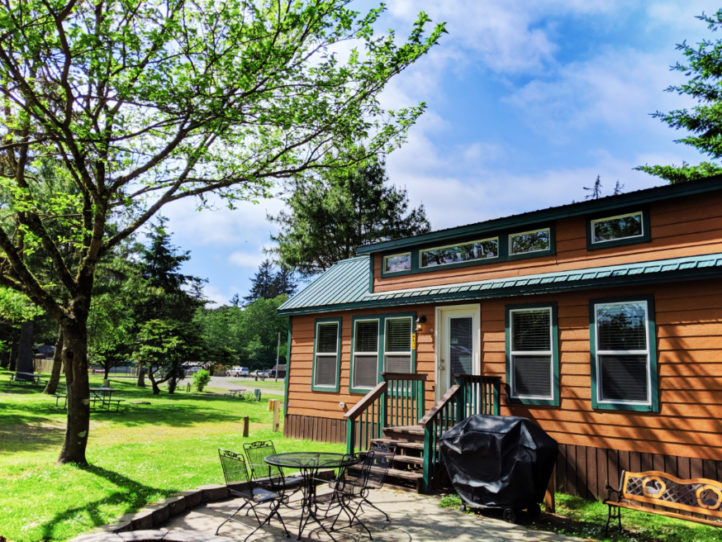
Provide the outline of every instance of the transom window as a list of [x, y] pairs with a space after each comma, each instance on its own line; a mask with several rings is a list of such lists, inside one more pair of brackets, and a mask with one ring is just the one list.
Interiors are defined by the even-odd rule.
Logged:
[[405, 271], [410, 271], [412, 267], [411, 255], [410, 251], [405, 253], [389, 255], [383, 257], [383, 267], [384, 273], [393, 273]]
[[641, 210], [633, 213], [595, 219], [590, 221], [591, 227], [591, 244], [601, 244], [619, 240], [639, 238], [644, 236], [643, 214]]
[[656, 401], [656, 376], [652, 360], [653, 342], [653, 326], [650, 322], [650, 300], [642, 299], [593, 303], [593, 328], [592, 339], [595, 386], [596, 408], [641, 408], [647, 410], [653, 409]]
[[339, 387], [339, 381], [338, 374], [339, 370], [340, 338], [340, 319], [336, 319], [331, 321], [317, 321], [316, 325], [314, 346], [313, 389], [329, 390], [333, 390], [337, 391]]
[[420, 251], [420, 267], [432, 267], [472, 261], [484, 259], [497, 258], [499, 255], [499, 246], [498, 237], [496, 237], [465, 243], [425, 249]]
[[558, 381], [557, 368], [558, 360], [554, 306], [544, 306], [507, 308], [507, 375], [510, 386], [510, 398], [523, 402], [534, 404], [558, 404]]
[[551, 233], [550, 228], [541, 228], [543, 229], [532, 230], [523, 232], [515, 233], [509, 235], [509, 255], [518, 255], [551, 250]]

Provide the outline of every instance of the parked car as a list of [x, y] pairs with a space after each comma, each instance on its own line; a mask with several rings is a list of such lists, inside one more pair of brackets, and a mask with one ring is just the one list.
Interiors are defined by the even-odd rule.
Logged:
[[233, 366], [232, 368], [226, 371], [226, 376], [237, 377], [246, 377], [250, 375], [248, 367], [237, 366]]

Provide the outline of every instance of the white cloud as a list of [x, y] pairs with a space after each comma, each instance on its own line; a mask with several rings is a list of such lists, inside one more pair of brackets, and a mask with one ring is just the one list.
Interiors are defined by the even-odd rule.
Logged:
[[233, 252], [228, 257], [228, 261], [238, 267], [256, 269], [268, 256], [263, 251], [261, 247], [257, 251], [249, 252]]

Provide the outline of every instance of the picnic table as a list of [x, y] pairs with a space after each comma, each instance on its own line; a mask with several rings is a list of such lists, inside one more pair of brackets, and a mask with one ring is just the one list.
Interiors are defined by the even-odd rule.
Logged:
[[258, 388], [253, 390], [245, 388], [231, 388], [227, 390], [226, 394], [241, 399], [255, 399], [259, 401], [261, 400], [261, 392]]
[[43, 383], [43, 381], [40, 374], [31, 373], [25, 372], [16, 372], [11, 375], [10, 380], [17, 383], [29, 383], [39, 385]]
[[124, 401], [123, 399], [113, 399], [112, 395], [114, 391], [118, 391], [114, 388], [106, 387], [94, 387], [88, 389], [92, 394], [93, 405], [94, 407], [96, 402], [100, 401], [101, 408], [106, 408], [109, 412], [112, 405], [115, 405], [115, 411], [118, 411], [120, 403]]

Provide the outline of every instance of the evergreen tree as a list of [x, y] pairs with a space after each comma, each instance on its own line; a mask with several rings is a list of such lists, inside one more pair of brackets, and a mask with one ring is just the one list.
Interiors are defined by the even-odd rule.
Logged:
[[[667, 180], [672, 184], [701, 178], [722, 173], [722, 165], [719, 161], [722, 157], [722, 39], [711, 40], [705, 39], [695, 47], [684, 42], [676, 46], [687, 60], [683, 63], [678, 62], [671, 68], [682, 73], [689, 79], [685, 83], [668, 87], [668, 91], [692, 97], [698, 104], [694, 107], [675, 110], [665, 113], [658, 111], [652, 115], [675, 129], [682, 129], [692, 133], [676, 141], [693, 147], [713, 160], [693, 165], [683, 162], [681, 166], [669, 165], [641, 165], [637, 169]], [[704, 14], [696, 17], [705, 22], [712, 33], [722, 28], [722, 8], [710, 17]]]
[[365, 244], [401, 238], [427, 232], [430, 228], [423, 206], [410, 210], [406, 190], [396, 188], [388, 184], [383, 161], [372, 161], [349, 171], [325, 171], [320, 179], [304, 180], [299, 181], [293, 194], [286, 200], [291, 212], [282, 211], [277, 217], [268, 217], [280, 225], [280, 234], [271, 238], [279, 244], [274, 251], [280, 258], [282, 265], [293, 269], [306, 276], [326, 270], [336, 261], [352, 257], [358, 247]]
[[[173, 393], [178, 379], [183, 377], [181, 365], [185, 361], [192, 361], [191, 356], [200, 355], [198, 330], [190, 324], [198, 308], [204, 304], [200, 292], [201, 279], [180, 273], [181, 265], [190, 259], [189, 251], [181, 252], [171, 244], [170, 236], [165, 229], [166, 219], [161, 216], [150, 232], [148, 246], [141, 250], [141, 274], [150, 287], [145, 297], [136, 308], [137, 342], [139, 346], [135, 352], [139, 362], [145, 366], [155, 394], [160, 393], [159, 384], [169, 381], [169, 393]], [[138, 383], [142, 386], [142, 376]]]
[[270, 260], [266, 259], [260, 265], [258, 270], [253, 278], [250, 293], [243, 298], [248, 304], [258, 299], [272, 299], [282, 294], [292, 295], [296, 288], [296, 286], [291, 272], [283, 267], [276, 272], [273, 264]]

